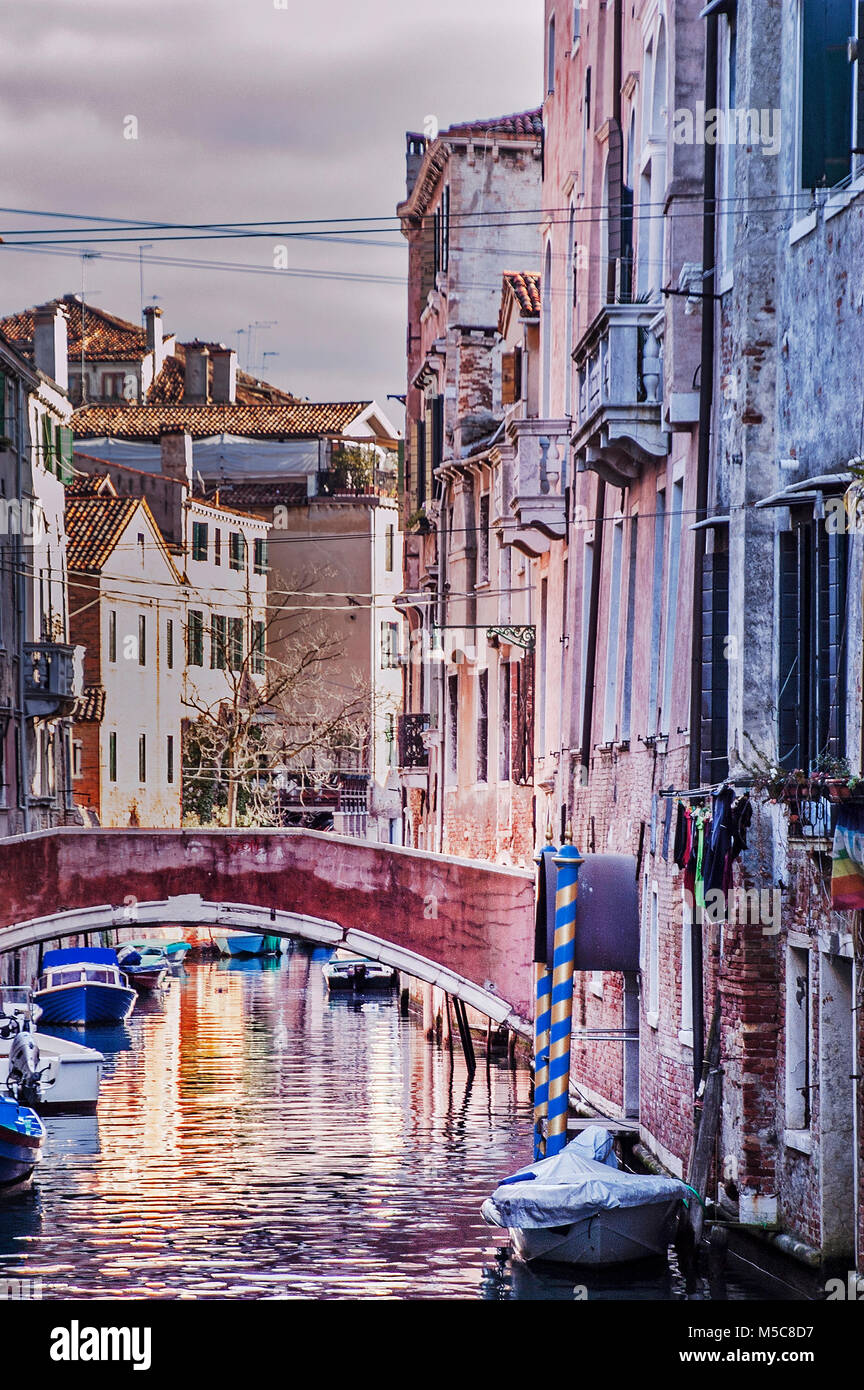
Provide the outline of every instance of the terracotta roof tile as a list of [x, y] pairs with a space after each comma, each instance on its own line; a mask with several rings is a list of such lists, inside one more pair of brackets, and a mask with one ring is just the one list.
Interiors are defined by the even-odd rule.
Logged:
[[228, 481], [208, 486], [206, 493], [207, 499], [221, 507], [229, 506], [257, 510], [266, 510], [277, 505], [299, 506], [305, 504], [308, 494], [306, 481], [290, 481], [286, 480], [237, 483]]
[[503, 278], [504, 293], [511, 291], [519, 305], [523, 317], [535, 317], [540, 315], [541, 306], [540, 274], [535, 272], [505, 272]]
[[265, 438], [278, 438], [342, 433], [371, 402], [318, 402], [257, 404], [253, 405], [215, 403], [191, 404], [85, 406], [78, 409], [72, 417], [72, 427], [77, 438], [82, 439], [107, 436], [118, 438], [157, 441], [163, 428], [188, 429], [195, 439], [224, 433]]
[[141, 503], [137, 497], [128, 498], [90, 493], [68, 497], [65, 516], [67, 536], [67, 562], [70, 573], [99, 573], [110, 556], [120, 537]]
[[[141, 360], [147, 351], [146, 332], [141, 327], [85, 303], [83, 317], [84, 347], [85, 357], [91, 361], [108, 361]], [[0, 329], [28, 359], [32, 361], [35, 307], [0, 320]], [[82, 305], [78, 296], [67, 295], [58, 301], [67, 311], [69, 358], [80, 356], [82, 343]]]
[[485, 120], [477, 120], [453, 125], [440, 133], [444, 138], [466, 135], [482, 138], [487, 134], [529, 138], [541, 137], [543, 132], [542, 109], [538, 107], [527, 111]]
[[[178, 344], [174, 355], [166, 357], [160, 372], [147, 393], [147, 405], [182, 403], [185, 380], [185, 365], [187, 344]], [[257, 379], [238, 369], [236, 380], [236, 404], [297, 403], [298, 397]], [[208, 367], [208, 378], [212, 389], [212, 360]], [[200, 344], [209, 348], [223, 346], [220, 344]]]
[[73, 712], [73, 719], [77, 722], [100, 722], [104, 718], [106, 699], [106, 692], [104, 687], [99, 685], [89, 685], [84, 687], [84, 691]]

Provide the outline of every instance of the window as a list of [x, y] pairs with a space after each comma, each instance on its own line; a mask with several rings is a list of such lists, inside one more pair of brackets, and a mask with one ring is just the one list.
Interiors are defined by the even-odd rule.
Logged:
[[141, 614], [138, 618], [138, 664], [142, 667], [146, 665], [146, 615]]
[[440, 272], [446, 272], [449, 267], [450, 215], [450, 188], [448, 183], [443, 189], [439, 206], [433, 214], [434, 261], [434, 271], [436, 275]]
[[658, 889], [655, 883], [651, 889], [648, 907], [649, 913], [648, 951], [647, 969], [648, 979], [647, 1002], [648, 1021], [651, 1026], [657, 1027], [659, 1012], [659, 934]]
[[172, 619], [168, 619], [166, 623], [166, 663], [167, 669], [173, 669], [174, 661], [174, 624]]
[[202, 667], [204, 663], [204, 620], [203, 613], [199, 610], [190, 610], [188, 616], [187, 639], [187, 659], [190, 666]]
[[573, 8], [572, 42], [575, 47], [581, 36], [581, 22], [582, 0], [575, 0]]
[[72, 775], [74, 779], [80, 779], [83, 775], [83, 746], [81, 740], [73, 740], [72, 745]]
[[665, 490], [657, 493], [654, 524], [654, 542], [652, 596], [652, 616], [649, 697], [649, 733], [654, 734], [658, 733], [659, 717], [659, 703], [660, 641], [661, 628], [663, 567], [664, 563], [663, 545], [665, 533], [666, 501]]
[[554, 13], [549, 22], [548, 29], [547, 56], [547, 81], [546, 86], [547, 94], [552, 94], [555, 89], [555, 18]]
[[382, 669], [391, 669], [399, 666], [399, 623], [381, 622], [381, 663]]
[[672, 688], [673, 682], [677, 615], [680, 598], [678, 590], [680, 561], [683, 497], [683, 479], [673, 483], [672, 506], [669, 518], [669, 541], [666, 589], [666, 618], [665, 622], [664, 675], [661, 722], [661, 732], [669, 733], [670, 729]]
[[146, 734], [139, 734], [138, 747], [138, 779], [141, 784], [146, 783], [147, 775]]
[[117, 615], [116, 610], [110, 610], [108, 616], [108, 660], [112, 663], [116, 663], [117, 657]]
[[242, 669], [244, 661], [245, 629], [244, 619], [240, 617], [233, 617], [228, 619], [228, 634], [229, 662], [231, 671], [236, 673]]
[[394, 553], [395, 527], [391, 524], [385, 528], [385, 570], [389, 573], [393, 571], [394, 567]]
[[529, 658], [515, 661], [511, 667], [511, 679], [514, 684], [514, 704], [511, 761], [511, 780], [518, 785], [528, 785], [533, 779], [534, 747], [533, 743], [534, 721], [534, 664]]
[[266, 539], [260, 538], [255, 538], [254, 543], [254, 572], [259, 575], [263, 575], [268, 573], [268, 543]]
[[729, 653], [727, 642], [729, 627], [729, 565], [728, 534], [718, 529], [713, 536], [713, 549], [705, 555], [703, 565], [702, 632], [702, 665], [701, 738], [702, 758], [701, 779], [703, 783], [716, 784], [728, 776]]
[[117, 733], [113, 731], [109, 733], [108, 742], [108, 761], [109, 767], [108, 771], [109, 781], [113, 783], [117, 782]]
[[499, 665], [499, 728], [500, 732], [499, 753], [499, 780], [504, 783], [510, 779], [511, 737], [511, 693], [510, 664], [502, 661]]
[[214, 528], [214, 564], [221, 567], [222, 559], [222, 531], [218, 528]]
[[239, 571], [244, 568], [246, 556], [246, 543], [244, 535], [239, 532], [230, 532], [229, 537], [229, 565], [232, 570]]
[[540, 605], [538, 667], [538, 677], [540, 684], [539, 695], [538, 732], [541, 756], [545, 755], [546, 747], [547, 680], [548, 633], [548, 578], [543, 578], [541, 582]]
[[192, 559], [196, 561], [206, 561], [208, 557], [208, 524], [196, 521], [192, 525]]
[[166, 757], [166, 779], [168, 784], [173, 784], [175, 779], [174, 750], [174, 736], [167, 736]]
[[[861, 89], [861, 58], [855, 66], [850, 65], [847, 44], [855, 26], [855, 11], [862, 12], [851, 0], [800, 0], [800, 62], [799, 97], [800, 119], [800, 182], [803, 189], [836, 185], [851, 172], [851, 146], [862, 144], [857, 134], [853, 143], [853, 110], [857, 88]], [[863, 123], [860, 105], [857, 114], [859, 131]]]
[[629, 555], [628, 566], [626, 628], [625, 641], [625, 660], [622, 697], [620, 736], [622, 741], [629, 741], [631, 732], [632, 690], [635, 632], [638, 532], [638, 515], [634, 514], [630, 517]]
[[607, 743], [617, 739], [617, 707], [619, 640], [622, 573], [623, 519], [619, 516], [614, 522], [612, 540], [612, 566], [609, 596], [609, 616], [608, 623], [603, 737]]
[[847, 540], [845, 534], [829, 531], [825, 524], [811, 519], [780, 535], [779, 646], [780, 650], [778, 703], [779, 717], [779, 761], [783, 767], [808, 769], [818, 757], [845, 757], [846, 641]]
[[226, 616], [214, 614], [211, 617], [211, 648], [210, 663], [211, 669], [225, 669], [227, 661], [228, 633], [228, 620]]
[[[719, 148], [720, 170], [720, 199], [718, 225], [718, 258], [721, 270], [727, 274], [732, 271], [733, 261], [735, 222], [734, 200], [737, 141], [733, 139], [722, 142]], [[720, 107], [726, 113], [734, 112], [737, 102], [737, 14], [733, 11], [721, 17]], [[728, 131], [731, 118], [728, 114], [723, 128]]]
[[477, 582], [481, 584], [489, 582], [490, 573], [489, 567], [490, 555], [490, 498], [489, 493], [485, 493], [480, 496], [479, 505], [478, 540], [477, 551]]
[[477, 782], [486, 783], [488, 779], [488, 669], [478, 673], [478, 695], [476, 743], [477, 761]]
[[265, 622], [261, 620], [252, 620], [252, 641], [251, 670], [253, 674], [265, 674], [265, 651], [266, 635]]
[[387, 764], [389, 768], [395, 768], [398, 762], [397, 731], [395, 714], [388, 712], [385, 717], [385, 727], [384, 734], [387, 745]]
[[104, 398], [111, 399], [123, 398], [124, 383], [124, 373], [104, 373], [102, 377], [102, 392]]
[[787, 946], [786, 975], [785, 1045], [785, 1127], [790, 1130], [809, 1130], [811, 1117], [810, 1060], [810, 950]]
[[446, 768], [447, 780], [452, 783], [457, 782], [458, 772], [458, 675], [453, 674], [447, 677], [447, 724], [446, 728], [447, 750]]

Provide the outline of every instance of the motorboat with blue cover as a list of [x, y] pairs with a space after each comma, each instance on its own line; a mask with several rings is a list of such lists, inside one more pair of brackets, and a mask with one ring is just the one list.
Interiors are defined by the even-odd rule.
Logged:
[[184, 940], [170, 940], [152, 939], [123, 943], [123, 947], [128, 946], [138, 951], [163, 951], [171, 968], [181, 966], [191, 948], [191, 943]]
[[116, 952], [112, 949], [75, 947], [49, 951], [43, 956], [42, 973], [32, 999], [42, 1009], [41, 1022], [45, 1025], [64, 1025], [81, 1026], [97, 1023], [118, 1023], [126, 1020], [134, 1008], [136, 993], [120, 970]]
[[171, 964], [165, 952], [158, 947], [125, 943], [117, 947], [118, 963], [132, 986], [139, 992], [148, 992], [161, 989], [168, 981]]
[[526, 1262], [538, 1260], [579, 1265], [612, 1265], [666, 1254], [681, 1207], [690, 1190], [678, 1179], [620, 1171], [613, 1149], [613, 1135], [599, 1126], [590, 1126], [556, 1155], [525, 1167], [501, 1183], [480, 1209], [487, 1224], [509, 1229], [515, 1253]]
[[21, 1105], [12, 1097], [0, 1094], [0, 1195], [6, 1195], [22, 1189], [29, 1183], [37, 1163], [41, 1160], [45, 1132], [44, 1125], [33, 1109]]

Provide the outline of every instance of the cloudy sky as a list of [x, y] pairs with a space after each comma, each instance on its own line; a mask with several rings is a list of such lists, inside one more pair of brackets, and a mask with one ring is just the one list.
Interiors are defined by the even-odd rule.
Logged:
[[[405, 250], [392, 213], [404, 190], [404, 133], [433, 113], [442, 125], [526, 109], [540, 102], [543, 0], [439, 0], [430, 12], [398, 0], [172, 0], [29, 0], [5, 7], [0, 62], [0, 166], [2, 170], [0, 313], [5, 314], [68, 292], [84, 291], [93, 304], [138, 322], [142, 258], [144, 302], [159, 302], [169, 332], [237, 345], [242, 365], [305, 397], [361, 399], [404, 390]], [[227, 223], [346, 219], [340, 241], [287, 239], [276, 230], [245, 240], [228, 236]], [[12, 241], [58, 240], [65, 254], [10, 249]], [[215, 240], [176, 225], [204, 222], [225, 228]], [[172, 230], [116, 226], [108, 218], [175, 224]], [[271, 274], [276, 246], [289, 269]], [[156, 257], [195, 262], [193, 266], [156, 264]]]

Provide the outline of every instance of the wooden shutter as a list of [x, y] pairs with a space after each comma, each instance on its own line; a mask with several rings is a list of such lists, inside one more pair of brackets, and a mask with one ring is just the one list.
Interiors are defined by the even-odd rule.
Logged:
[[73, 465], [74, 437], [72, 429], [64, 426], [57, 426], [55, 440], [58, 478], [65, 484], [71, 483], [73, 476]]
[[854, 14], [850, 0], [804, 0], [802, 8], [802, 187], [809, 188], [825, 185], [832, 188], [850, 173], [850, 155], [852, 140], [852, 79], [848, 58], [848, 45]]
[[778, 699], [779, 735], [778, 760], [781, 766], [791, 770], [798, 766], [801, 740], [799, 723], [801, 675], [799, 655], [799, 581], [798, 535], [796, 531], [782, 532], [779, 537], [779, 678]]
[[502, 405], [506, 406], [513, 405], [517, 399], [515, 390], [516, 365], [514, 352], [502, 354]]

